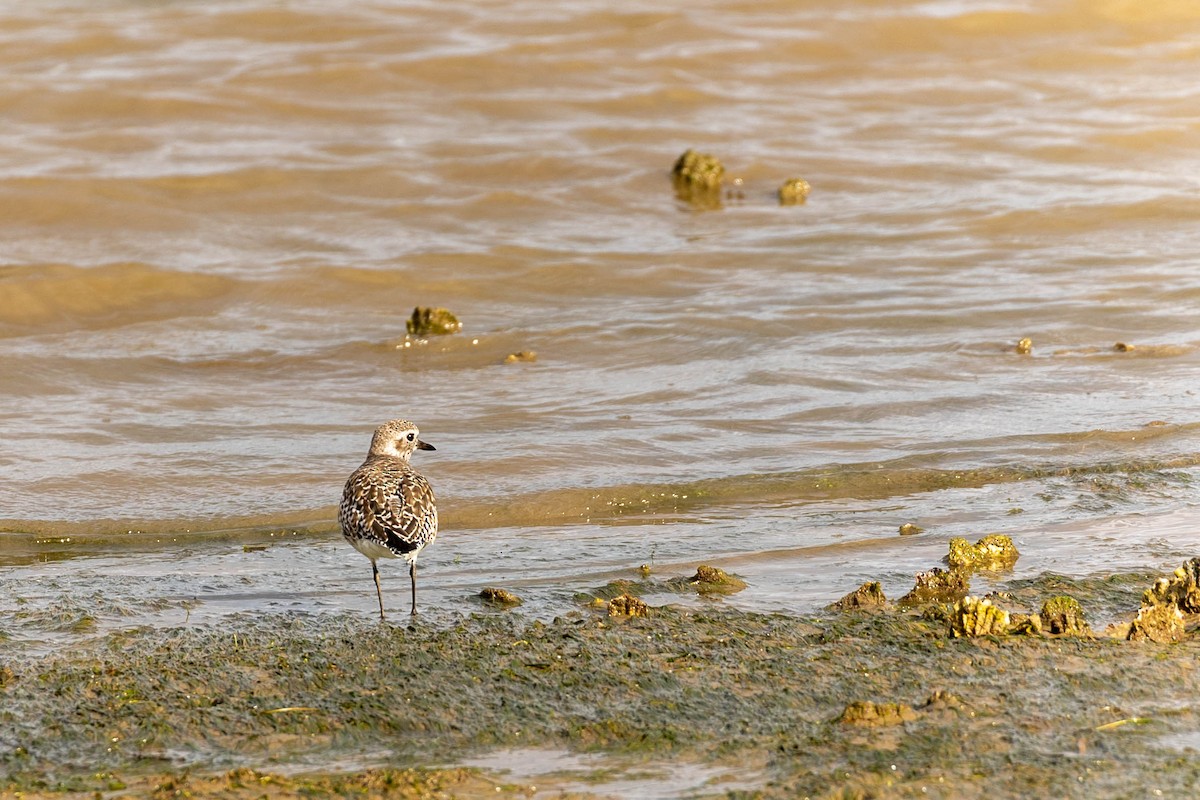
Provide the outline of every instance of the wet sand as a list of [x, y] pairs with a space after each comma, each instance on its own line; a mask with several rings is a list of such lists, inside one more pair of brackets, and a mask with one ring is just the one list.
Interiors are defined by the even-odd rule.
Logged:
[[[940, 615], [920, 610], [799, 615], [748, 613], [714, 602], [699, 608], [655, 606], [645, 618], [617, 618], [585, 607], [543, 623], [514, 612], [480, 613], [447, 625], [398, 616], [383, 625], [362, 615], [234, 615], [221, 625], [131, 629], [109, 633], [67, 653], [0, 655], [0, 796], [44, 795], [286, 797], [316, 792], [370, 796], [531, 796], [588, 782], [599, 795], [614, 794], [612, 780], [680, 763], [737, 772], [737, 781], [691, 787], [683, 796], [824, 797], [1121, 797], [1133, 790], [1184, 795], [1200, 778], [1200, 762], [1195, 759], [1200, 642], [1190, 639], [1171, 646], [1117, 639], [1032, 636], [953, 638]], [[1142, 573], [1075, 582], [1053, 575], [1011, 586], [1009, 602], [1032, 607], [1064, 591], [1079, 599], [1093, 623], [1132, 616], [1148, 580]], [[588, 774], [512, 775], [499, 770], [507, 750], [603, 754], [608, 760]], [[873, 713], [850, 720], [863, 703], [875, 703]], [[473, 761], [488, 766], [483, 772], [456, 769]]]

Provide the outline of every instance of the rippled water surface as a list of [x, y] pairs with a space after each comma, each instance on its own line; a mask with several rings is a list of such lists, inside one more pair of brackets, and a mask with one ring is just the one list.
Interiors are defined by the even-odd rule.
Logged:
[[[373, 608], [369, 566], [336, 536], [334, 503], [380, 421], [407, 416], [439, 450], [416, 457], [438, 491], [444, 533], [422, 557], [423, 602], [433, 615], [472, 612], [479, 587], [503, 584], [526, 596], [531, 614], [574, 608], [573, 593], [648, 564], [670, 575], [713, 560], [747, 577], [751, 588], [728, 601], [752, 608], [816, 608], [875, 576], [892, 592], [938, 561], [949, 537], [1010, 532], [1023, 552], [1017, 575], [1170, 567], [1196, 550], [1200, 277], [1200, 7], [1190, 2], [749, 2], [224, 2], [153, 4], [0, 2], [0, 520], [0, 630], [47, 645], [108, 624], [203, 619], [246, 608], [306, 611]], [[714, 207], [676, 198], [667, 172], [687, 147], [720, 156], [733, 189]], [[465, 324], [461, 335], [408, 339], [405, 320], [415, 306], [448, 306]], [[785, 179], [802, 176], [814, 187], [806, 205], [780, 207], [774, 192]], [[407, 601], [401, 566], [384, 565], [392, 607]], [[917, 538], [895, 533], [909, 520], [926, 528]], [[505, 362], [516, 351], [536, 351], [536, 361]]]

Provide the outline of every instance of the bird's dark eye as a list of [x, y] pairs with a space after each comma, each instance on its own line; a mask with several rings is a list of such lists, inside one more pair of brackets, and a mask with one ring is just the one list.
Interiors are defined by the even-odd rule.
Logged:
[[415, 440], [415, 434], [411, 432], [407, 434], [407, 439], [410, 443], [411, 442]]

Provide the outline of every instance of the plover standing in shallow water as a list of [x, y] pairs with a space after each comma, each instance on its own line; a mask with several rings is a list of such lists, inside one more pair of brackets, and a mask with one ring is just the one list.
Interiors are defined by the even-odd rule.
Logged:
[[421, 550], [435, 539], [439, 527], [434, 495], [429, 482], [408, 463], [415, 449], [434, 450], [433, 446], [420, 440], [418, 428], [408, 420], [391, 420], [375, 430], [366, 460], [347, 480], [339, 510], [339, 521], [343, 535], [354, 547], [371, 561], [382, 621], [385, 617], [377, 563], [378, 558], [404, 558], [409, 565], [412, 590], [412, 614], [416, 615], [416, 561]]

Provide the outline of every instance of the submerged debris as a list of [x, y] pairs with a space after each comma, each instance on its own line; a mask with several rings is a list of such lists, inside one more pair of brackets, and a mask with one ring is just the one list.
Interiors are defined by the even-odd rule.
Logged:
[[484, 603], [497, 606], [508, 607], [518, 606], [522, 604], [522, 599], [515, 594], [505, 589], [492, 587], [487, 587], [482, 590], [478, 596]]
[[896, 725], [917, 719], [917, 714], [910, 706], [900, 703], [876, 703], [869, 701], [854, 701], [846, 706], [836, 721], [843, 724], [873, 727]]
[[811, 190], [810, 184], [806, 181], [800, 178], [793, 178], [784, 182], [780, 187], [778, 191], [779, 201], [780, 205], [792, 205], [803, 204], [806, 200]]
[[1027, 337], [1024, 337], [1019, 340], [1015, 347], [1015, 353], [1022, 355], [1028, 355], [1032, 353], [1033, 347], [1033, 343], [1031, 339]]
[[648, 605], [639, 598], [628, 594], [624, 594], [610, 600], [607, 607], [608, 616], [618, 616], [641, 617], [648, 616]]
[[1009, 632], [1011, 621], [1009, 613], [995, 605], [988, 599], [967, 596], [955, 604], [951, 618], [951, 632], [954, 637], [975, 637], [991, 635], [1002, 635]]
[[432, 335], [447, 335], [457, 333], [462, 330], [462, 324], [453, 313], [444, 308], [429, 308], [415, 307], [411, 316], [406, 325], [407, 331], [410, 335], [424, 337]]
[[528, 351], [522, 350], [507, 355], [504, 360], [505, 364], [519, 363], [520, 362], [531, 363], [537, 361], [537, 353], [534, 351]]
[[889, 604], [879, 581], [865, 583], [857, 589], [829, 606], [828, 610], [840, 611], [861, 610], [877, 610], [886, 608]]
[[969, 574], [959, 570], [944, 570], [940, 568], [935, 568], [929, 571], [917, 574], [914, 587], [897, 602], [902, 606], [912, 606], [935, 602], [953, 602], [966, 596], [969, 591]]
[[1135, 345], [1130, 344], [1123, 342], [1116, 342], [1113, 346], [1113, 350], [1117, 352], [1127, 352], [1131, 351], [1135, 349]]
[[1009, 536], [998, 534], [992, 534], [981, 537], [973, 546], [964, 538], [954, 538], [950, 540], [947, 561], [952, 569], [959, 569], [971, 572], [982, 570], [999, 570], [1011, 568], [1019, 558], [1019, 553]]
[[910, 523], [905, 523], [899, 526], [899, 534], [902, 536], [917, 535], [925, 530], [913, 523], [909, 522]]

